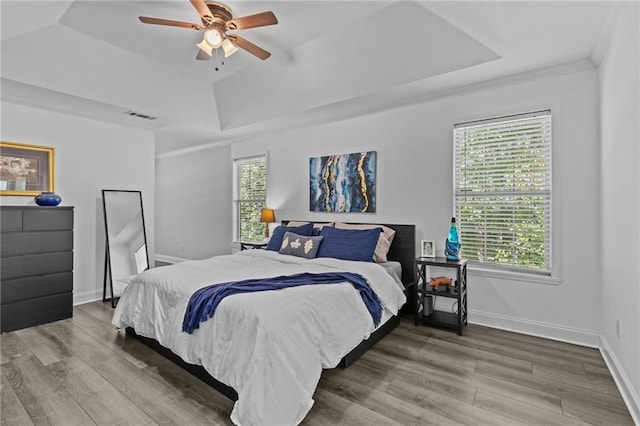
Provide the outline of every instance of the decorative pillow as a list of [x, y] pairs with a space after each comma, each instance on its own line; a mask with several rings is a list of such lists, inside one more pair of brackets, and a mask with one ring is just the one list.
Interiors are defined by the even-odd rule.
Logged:
[[279, 250], [279, 253], [306, 258], [315, 258], [323, 238], [322, 236], [304, 236], [296, 234], [292, 232], [286, 232], [282, 241], [282, 244]]
[[286, 232], [292, 232], [301, 235], [306, 236], [310, 236], [313, 228], [313, 225], [310, 223], [298, 227], [280, 226], [276, 227], [272, 234], [270, 239], [267, 244], [266, 250], [278, 251], [282, 244], [283, 238]]
[[382, 230], [376, 247], [374, 256], [373, 258], [375, 262], [380, 263], [387, 262], [387, 255], [395, 235], [396, 231], [383, 225], [371, 224], [347, 224], [339, 222], [336, 222], [334, 227], [342, 229], [370, 229], [381, 228]]
[[372, 229], [370, 230], [340, 229], [332, 227], [324, 227], [320, 234], [324, 238], [316, 257], [328, 257], [346, 260], [363, 261], [372, 262], [375, 249], [381, 232], [381, 228]]

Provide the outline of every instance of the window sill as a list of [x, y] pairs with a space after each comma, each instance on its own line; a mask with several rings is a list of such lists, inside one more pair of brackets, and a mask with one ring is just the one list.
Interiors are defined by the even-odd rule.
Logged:
[[557, 277], [547, 276], [535, 274], [491, 269], [477, 265], [469, 265], [468, 268], [469, 273], [474, 275], [491, 278], [496, 278], [508, 280], [519, 281], [530, 283], [535, 283], [549, 285], [558, 285], [562, 283], [562, 279]]

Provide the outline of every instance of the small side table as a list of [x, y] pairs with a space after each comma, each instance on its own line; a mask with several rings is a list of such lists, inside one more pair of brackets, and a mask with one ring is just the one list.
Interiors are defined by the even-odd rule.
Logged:
[[[421, 323], [454, 329], [461, 337], [463, 325], [467, 325], [467, 260], [450, 261], [443, 257], [427, 258], [419, 257], [413, 260], [415, 280], [414, 292], [415, 298], [414, 315], [415, 325]], [[435, 289], [430, 287], [428, 274], [429, 266], [441, 268], [450, 268], [456, 270], [456, 277], [452, 287]], [[437, 296], [456, 299], [457, 313], [435, 310], [435, 300]]]
[[252, 241], [253, 242], [242, 242], [241, 240], [240, 245], [240, 250], [242, 251], [250, 249], [262, 249], [266, 248], [267, 244], [267, 242]]

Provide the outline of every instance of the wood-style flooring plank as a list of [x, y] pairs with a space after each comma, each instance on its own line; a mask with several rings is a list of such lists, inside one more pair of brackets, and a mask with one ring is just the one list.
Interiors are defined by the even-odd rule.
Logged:
[[487, 426], [518, 426], [524, 424], [515, 420], [486, 410], [468, 403], [462, 403], [448, 396], [443, 395], [436, 391], [398, 379], [391, 383], [387, 390], [391, 394], [397, 398], [420, 406], [447, 419], [451, 422], [468, 425]]
[[75, 316], [75, 311], [79, 310], [84, 312], [90, 315], [99, 320], [105, 324], [111, 324], [112, 319], [114, 310], [110, 308], [110, 305], [104, 304], [101, 302], [95, 302], [91, 303], [80, 305], [74, 307], [74, 314]]
[[566, 381], [558, 380], [554, 377], [544, 377], [532, 375], [527, 375], [504, 367], [483, 362], [479, 362], [477, 369], [478, 373], [494, 377], [504, 381], [518, 383], [531, 388], [552, 393], [560, 396], [563, 401], [566, 399], [598, 402], [609, 409], [612, 414], [620, 411], [624, 411], [629, 415], [624, 402], [620, 394], [614, 395], [603, 393], [572, 384]]
[[[181, 388], [177, 388], [168, 383], [153, 369], [146, 368], [141, 370], [127, 362], [118, 362], [114, 359], [113, 361], [96, 366], [96, 370], [113, 386], [136, 405], [143, 408], [147, 415], [160, 424], [204, 424], [208, 422], [223, 424], [229, 422], [229, 414], [232, 407], [232, 401], [215, 394], [216, 390], [203, 388], [210, 397], [207, 401], [193, 399], [185, 396]], [[215, 405], [215, 401], [225, 401], [221, 404]]]
[[40, 326], [44, 332], [50, 336], [51, 341], [64, 346], [78, 357], [95, 365], [107, 361], [115, 355], [112, 351], [99, 344], [95, 339], [80, 328], [74, 325], [73, 321], [66, 320]]
[[373, 389], [359, 383], [353, 381], [339, 374], [324, 374], [320, 382], [323, 389], [354, 403], [381, 414], [390, 419], [404, 425], [426, 425], [431, 424], [436, 425], [457, 424], [446, 417], [430, 411], [423, 407], [398, 398], [387, 392], [386, 389]]
[[507, 398], [501, 395], [496, 395], [481, 389], [477, 393], [474, 405], [499, 414], [512, 419], [512, 421], [516, 421], [531, 425], [560, 426], [586, 426], [585, 423], [572, 418], [568, 418], [561, 414], [540, 409], [513, 399]]
[[315, 404], [311, 411], [317, 411], [336, 425], [351, 426], [375, 425], [378, 426], [401, 426], [401, 424], [375, 411], [373, 411], [359, 404], [355, 404], [333, 393], [322, 388], [318, 388], [314, 394]]
[[577, 374], [561, 369], [549, 367], [545, 365], [538, 365], [534, 362], [532, 373], [534, 376], [547, 377], [557, 381], [565, 382], [575, 386], [583, 387], [597, 392], [617, 396], [619, 392], [613, 379], [583, 374]]
[[585, 374], [588, 376], [598, 377], [610, 380], [613, 380], [611, 374], [606, 366], [607, 365], [600, 366], [588, 365], [584, 365], [585, 370]]
[[3, 374], [0, 374], [0, 394], [1, 398], [0, 413], [0, 424], [8, 426], [28, 426], [34, 424], [15, 393], [13, 389]]
[[516, 345], [520, 346], [523, 345], [530, 351], [532, 355], [537, 355], [557, 357], [558, 360], [573, 361], [596, 365], [605, 365], [601, 355], [597, 349], [577, 345], [533, 336], [496, 329], [487, 328], [487, 332], [486, 339], [497, 342], [502, 346], [508, 347], [510, 342], [512, 347]]
[[97, 424], [140, 425], [149, 425], [156, 424], [144, 411], [144, 407], [138, 407], [100, 375], [96, 370], [78, 357], [73, 357], [48, 366], [48, 370], [78, 402], [86, 412]]
[[634, 424], [625, 405], [611, 401], [611, 399], [607, 398], [600, 399], [591, 397], [587, 398], [579, 398], [573, 395], [571, 396], [562, 396], [562, 406], [565, 417], [571, 417], [588, 423], [592, 425], [603, 426], [617, 425], [618, 426], [632, 425]]
[[144, 368], [149, 365], [143, 361], [145, 355], [148, 351], [146, 347], [139, 342], [133, 339], [127, 339], [124, 331], [120, 331], [110, 324], [102, 321], [80, 309], [74, 310], [74, 317], [77, 317], [73, 324], [97, 340], [103, 345], [124, 358], [138, 368]]
[[367, 365], [372, 362], [378, 372], [386, 371], [390, 377], [403, 379], [416, 385], [435, 390], [442, 394], [471, 404], [475, 396], [475, 389], [482, 389], [516, 399], [546, 410], [562, 413], [560, 397], [553, 394], [495, 378], [464, 370], [455, 369], [455, 361], [433, 365], [431, 361], [422, 362], [406, 361], [398, 362], [397, 357], [370, 351], [360, 360], [358, 365]]
[[1, 334], [1, 343], [0, 348], [1, 360], [0, 364], [4, 364], [26, 355], [32, 355], [31, 351], [23, 341], [17, 336], [15, 332], [10, 332]]
[[[497, 361], [501, 356], [503, 361], [513, 364], [518, 362], [527, 363], [531, 368], [531, 363], [535, 361], [539, 364], [559, 368], [579, 374], [585, 374], [584, 364], [572, 358], [566, 358], [555, 355], [550, 355], [538, 349], [532, 352], [531, 348], [517, 341], [515, 343], [510, 341], [501, 335], [497, 336], [487, 333], [477, 336], [466, 332], [464, 336], [459, 336], [437, 328], [433, 328], [425, 335], [443, 343], [440, 344], [451, 344], [481, 351], [492, 355], [493, 359], [485, 356], [482, 360], [489, 361]], [[421, 330], [417, 330], [415, 328], [401, 328], [400, 333], [404, 335], [411, 335], [422, 334]], [[537, 343], [537, 339], [532, 341]]]
[[14, 359], [8, 363], [2, 364], [2, 373], [20, 401], [25, 410], [36, 425], [44, 424], [59, 425], [85, 425], [94, 423], [78, 403], [46, 369], [34, 355], [29, 355]]
[[57, 339], [46, 332], [42, 325], [16, 331], [14, 332], [30, 350], [40, 361], [45, 366], [73, 356], [73, 353], [63, 344]]
[[435, 366], [419, 361], [411, 360], [395, 359], [385, 352], [372, 352], [366, 354], [359, 361], [361, 365], [370, 367], [373, 375], [377, 371], [388, 371], [388, 376], [392, 382], [397, 383], [399, 379], [406, 383], [432, 390], [438, 393], [463, 403], [472, 404], [475, 392], [475, 388], [466, 384], [470, 371], [456, 368], [453, 364], [447, 365], [445, 363]]

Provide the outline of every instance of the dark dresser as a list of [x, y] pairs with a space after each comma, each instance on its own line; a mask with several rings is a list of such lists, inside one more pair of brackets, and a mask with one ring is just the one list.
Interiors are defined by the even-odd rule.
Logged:
[[1, 268], [0, 273], [0, 323], [1, 333], [72, 317], [73, 291], [73, 207], [7, 206], [0, 206], [0, 222], [1, 226], [0, 245]]

